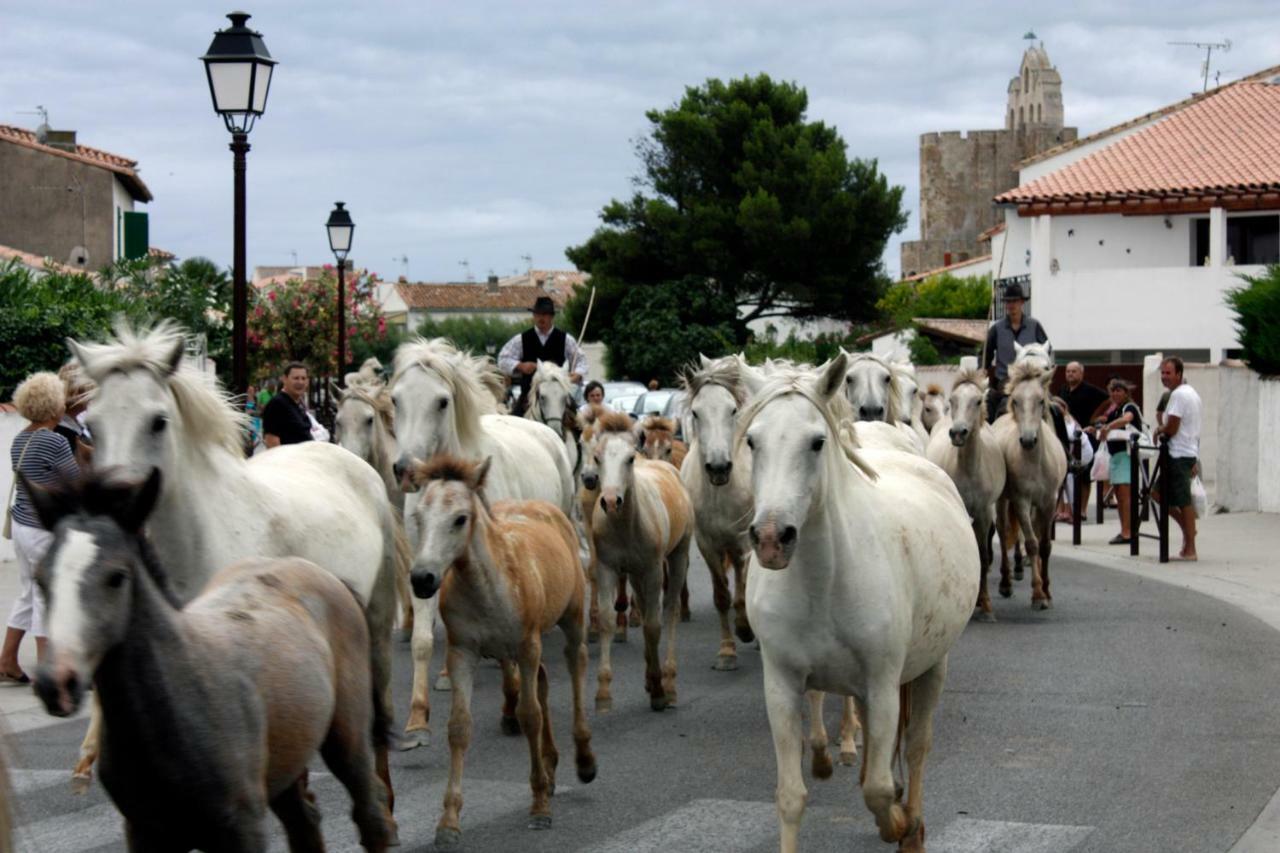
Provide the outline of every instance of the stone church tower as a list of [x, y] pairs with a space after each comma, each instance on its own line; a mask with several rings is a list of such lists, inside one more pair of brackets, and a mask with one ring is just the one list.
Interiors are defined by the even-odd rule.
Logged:
[[[1064, 127], [1061, 77], [1050, 61], [1042, 44], [1033, 43], [1024, 52], [1018, 74], [1009, 81], [1004, 130], [941, 131], [920, 136], [920, 197], [919, 212], [921, 239], [900, 244], [900, 276], [905, 277], [985, 254], [985, 250], [978, 242], [978, 235], [1000, 222], [991, 199], [1018, 184], [1018, 163], [1043, 151], [1078, 138], [1077, 128]], [[1033, 32], [1025, 38], [1034, 40]]]

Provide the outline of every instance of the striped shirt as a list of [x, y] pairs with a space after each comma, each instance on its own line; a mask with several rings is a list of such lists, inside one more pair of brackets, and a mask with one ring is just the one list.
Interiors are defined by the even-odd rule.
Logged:
[[[24, 431], [15, 436], [10, 449], [11, 463], [16, 471], [21, 456], [21, 472], [34, 484], [51, 486], [60, 484], [63, 478], [74, 478], [78, 476], [79, 470], [67, 441], [64, 437], [50, 430], [40, 429], [32, 431]], [[44, 528], [24, 488], [19, 481], [16, 490], [16, 496], [12, 516], [14, 522], [33, 527]]]

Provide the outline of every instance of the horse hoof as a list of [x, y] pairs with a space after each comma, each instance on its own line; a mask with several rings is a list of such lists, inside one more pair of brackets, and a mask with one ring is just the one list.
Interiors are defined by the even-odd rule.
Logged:
[[668, 699], [665, 694], [660, 696], [651, 696], [650, 703], [651, 710], [657, 712], [663, 712], [668, 706]]
[[599, 633], [598, 629], [592, 629], [588, 631], [587, 638], [588, 644], [597, 644], [599, 641]]
[[504, 735], [512, 736], [519, 735], [521, 731], [520, 723], [515, 716], [501, 716], [501, 730]]
[[628, 642], [627, 635], [627, 631], [624, 629], [619, 629], [615, 634], [614, 642], [624, 644]]
[[733, 671], [738, 669], [738, 663], [736, 655], [729, 655], [721, 654], [712, 668], [717, 671]]
[[745, 644], [752, 643], [755, 641], [755, 636], [752, 630], [748, 625], [735, 625], [735, 633], [740, 641]]
[[412, 628], [408, 629], [398, 629], [397, 634], [397, 639], [403, 643], [407, 643], [411, 641], [412, 637]]
[[450, 828], [438, 828], [436, 832], [434, 843], [434, 848], [439, 851], [452, 851], [460, 848], [460, 842], [461, 834], [459, 830]]
[[528, 824], [528, 828], [532, 830], [547, 830], [551, 828], [552, 824], [552, 817], [549, 815], [532, 815], [529, 820]]
[[833, 766], [829, 756], [825, 748], [813, 751], [811, 765], [811, 771], [814, 778], [821, 780], [829, 779], [833, 774]]
[[613, 707], [613, 702], [611, 697], [597, 697], [595, 701], [595, 706], [597, 713], [606, 713], [612, 711]]
[[909, 830], [907, 834], [899, 841], [899, 848], [900, 853], [924, 853], [925, 849], [925, 828], [922, 820], [918, 820], [914, 830]]
[[1010, 598], [1012, 595], [1012, 589], [1011, 585], [1007, 586], [1002, 583], [999, 588], [999, 593], [1002, 597], [1006, 598]]
[[1024, 572], [1021, 566], [1016, 566], [1013, 573], [1014, 580], [1019, 581], [1024, 580]]
[[996, 618], [993, 612], [979, 610], [975, 612], [974, 616], [977, 621], [990, 624], [996, 622]]
[[1036, 611], [1043, 611], [1049, 609], [1050, 605], [1047, 599], [1033, 599], [1032, 604], [1032, 609]]
[[680, 613], [680, 621], [683, 623], [687, 623], [691, 622], [692, 617], [690, 611], [685, 610]]
[[430, 745], [430, 740], [431, 734], [429, 729], [418, 729], [420, 730], [407, 731], [398, 740], [396, 747], [399, 751], [409, 751], [421, 747], [426, 747]]
[[580, 782], [586, 784], [591, 782], [596, 778], [597, 772], [597, 765], [594, 756], [588, 756], [585, 758], [579, 758], [577, 764], [577, 776]]
[[438, 677], [433, 688], [440, 691], [452, 691], [452, 684], [450, 676], [447, 674], [442, 673]]
[[857, 760], [857, 753], [841, 751], [838, 760], [840, 765], [845, 766], [856, 766]]
[[629, 627], [641, 627], [643, 623], [639, 614], [633, 612], [630, 616], [628, 621]]
[[70, 786], [71, 790], [74, 795], [82, 795], [87, 793], [92, 783], [92, 771], [82, 772], [73, 773]]

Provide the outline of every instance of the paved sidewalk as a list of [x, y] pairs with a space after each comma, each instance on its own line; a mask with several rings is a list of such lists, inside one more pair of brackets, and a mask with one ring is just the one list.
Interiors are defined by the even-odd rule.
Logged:
[[[1087, 524], [1082, 527], [1082, 545], [1071, 546], [1071, 525], [1058, 523], [1054, 551], [1095, 564], [1183, 587], [1237, 606], [1280, 632], [1280, 515], [1259, 513], [1212, 514], [1200, 520], [1197, 538], [1198, 562], [1182, 562], [1172, 559], [1181, 548], [1181, 531], [1170, 520], [1170, 563], [1158, 563], [1159, 541], [1142, 538], [1139, 557], [1130, 557], [1128, 546], [1106, 544], [1119, 530], [1119, 520], [1114, 510], [1108, 510], [1103, 525]], [[1280, 849], [1280, 791], [1276, 793], [1250, 829], [1230, 849], [1230, 853], [1274, 853]], [[1141, 527], [1144, 532], [1156, 534], [1154, 519]], [[1091, 507], [1090, 521], [1095, 510]]]

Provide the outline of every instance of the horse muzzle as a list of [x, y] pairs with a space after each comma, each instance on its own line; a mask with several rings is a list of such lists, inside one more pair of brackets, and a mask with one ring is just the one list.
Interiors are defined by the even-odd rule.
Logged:
[[420, 599], [429, 599], [434, 596], [441, 586], [441, 577], [432, 572], [415, 570], [410, 573], [410, 583], [414, 596]]
[[625, 500], [624, 496], [611, 489], [602, 494], [600, 500], [600, 505], [603, 511], [607, 514], [616, 513], [623, 507]]
[[1019, 442], [1022, 448], [1026, 450], [1034, 450], [1038, 443], [1038, 436], [1033, 434], [1034, 435], [1020, 435]]
[[39, 668], [35, 681], [35, 691], [49, 714], [58, 717], [68, 717], [74, 715], [79, 709], [83, 698], [84, 688], [82, 681], [70, 667], [44, 665]]
[[589, 491], [596, 491], [599, 487], [599, 477], [598, 473], [584, 473], [581, 475], [583, 488]]
[[798, 536], [797, 528], [790, 524], [780, 525], [777, 521], [771, 520], [761, 524], [753, 524], [749, 527], [748, 534], [754, 551], [762, 567], [768, 569], [777, 570], [786, 569], [794, 552]]
[[858, 420], [867, 422], [882, 421], [885, 417], [885, 410], [883, 406], [864, 406], [859, 406], [858, 413]]
[[731, 478], [732, 462], [718, 463], [720, 464], [709, 462], [705, 464], [705, 470], [710, 483], [715, 486], [723, 486], [728, 484]]
[[970, 431], [968, 428], [961, 429], [953, 428], [949, 432], [951, 442], [954, 447], [963, 447], [967, 441]]

